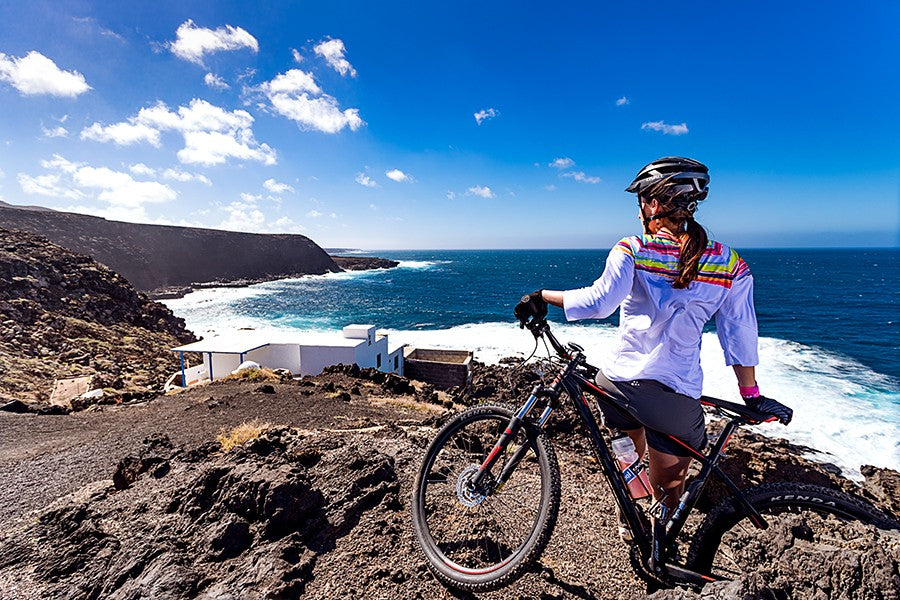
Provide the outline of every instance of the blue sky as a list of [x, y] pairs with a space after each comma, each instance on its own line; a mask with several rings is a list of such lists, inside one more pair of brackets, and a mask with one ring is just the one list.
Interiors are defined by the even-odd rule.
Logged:
[[633, 196], [622, 191], [643, 163], [676, 153], [703, 160], [711, 168], [711, 192], [697, 216], [713, 235], [738, 247], [807, 246], [897, 246], [900, 197], [900, 47], [895, 29], [900, 13], [896, 2], [847, 3], [579, 3], [289, 2], [32, 2], [0, 3], [0, 199], [13, 204], [35, 204], [125, 220], [267, 232], [303, 233], [326, 247], [399, 248], [455, 248], [604, 247], [639, 229]]

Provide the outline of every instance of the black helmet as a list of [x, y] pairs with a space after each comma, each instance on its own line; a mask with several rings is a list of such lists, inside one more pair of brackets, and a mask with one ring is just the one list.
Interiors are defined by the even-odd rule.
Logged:
[[643, 167], [625, 191], [656, 199], [665, 204], [674, 204], [679, 208], [692, 213], [697, 207], [698, 203], [707, 197], [709, 180], [708, 168], [700, 162], [685, 157], [665, 157], [654, 161]]

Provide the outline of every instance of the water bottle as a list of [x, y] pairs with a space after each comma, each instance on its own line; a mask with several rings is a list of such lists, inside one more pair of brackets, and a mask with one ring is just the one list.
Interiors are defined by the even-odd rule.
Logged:
[[635, 499], [645, 498], [651, 494], [651, 485], [646, 471], [643, 464], [638, 456], [633, 442], [629, 436], [623, 435], [613, 439], [611, 444], [613, 452], [628, 488], [630, 495]]

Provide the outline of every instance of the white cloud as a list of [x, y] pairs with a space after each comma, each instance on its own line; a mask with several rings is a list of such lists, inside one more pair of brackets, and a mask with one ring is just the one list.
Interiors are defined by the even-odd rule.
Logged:
[[296, 94], [306, 92], [316, 95], [322, 94], [322, 90], [316, 83], [312, 74], [299, 69], [291, 69], [286, 72], [277, 75], [274, 79], [269, 82], [263, 83], [261, 87], [264, 92], [270, 95], [277, 94]]
[[162, 172], [163, 178], [182, 182], [190, 182], [195, 181], [208, 186], [213, 185], [209, 178], [202, 174], [185, 172], [178, 169], [169, 168]]
[[500, 113], [496, 109], [492, 108], [488, 108], [474, 113], [474, 117], [478, 125], [481, 125], [483, 121], [497, 117]]
[[323, 92], [311, 74], [299, 69], [292, 69], [260, 85], [258, 89], [265, 93], [275, 111], [279, 114], [297, 122], [302, 129], [319, 131], [327, 133], [336, 133], [347, 127], [354, 131], [366, 124], [359, 116], [359, 110], [354, 108], [341, 111], [335, 98]]
[[211, 88], [216, 89], [224, 90], [230, 88], [229, 84], [221, 77], [208, 71], [204, 77], [204, 81], [207, 86]]
[[549, 184], [544, 186], [544, 189], [547, 191], [553, 192], [554, 191], [557, 189], [557, 186], [552, 184]]
[[385, 172], [385, 175], [390, 179], [396, 182], [412, 182], [412, 177], [408, 174], [398, 169], [392, 169]]
[[67, 174], [72, 174], [86, 164], [69, 161], [63, 157], [57, 154], [54, 154], [51, 160], [41, 160], [40, 165], [44, 168], [50, 170], [57, 170]]
[[125, 146], [143, 142], [147, 142], [156, 147], [160, 146], [160, 131], [141, 123], [131, 122], [121, 122], [106, 126], [95, 123], [81, 131], [80, 136], [81, 140], [91, 140], [101, 142], [112, 142], [119, 146]]
[[275, 111], [281, 115], [297, 122], [302, 129], [311, 129], [329, 133], [336, 133], [347, 127], [354, 131], [366, 123], [359, 117], [358, 108], [341, 110], [336, 99], [329, 95], [323, 93], [311, 74], [298, 69], [292, 69], [277, 76], [271, 81], [263, 83], [260, 88], [266, 95]]
[[[92, 196], [108, 205], [107, 209], [117, 207], [126, 211], [133, 217], [144, 204], [169, 202], [177, 197], [177, 193], [167, 185], [154, 181], [136, 181], [130, 174], [113, 170], [106, 167], [95, 167], [81, 163], [72, 162], [55, 154], [51, 160], [41, 161], [41, 166], [53, 172], [33, 177], [23, 173], [18, 175], [20, 185], [25, 193], [77, 200], [82, 200]], [[95, 207], [94, 211], [102, 210]]]
[[129, 170], [136, 175], [151, 176], [155, 175], [156, 170], [148, 166], [143, 163], [137, 163], [129, 166]]
[[57, 198], [76, 199], [84, 198], [85, 194], [78, 190], [73, 188], [64, 186], [61, 181], [61, 176], [58, 174], [48, 174], [36, 176], [30, 176], [24, 173], [19, 173], [17, 177], [21, 188], [24, 193], [31, 195], [38, 195]]
[[314, 209], [309, 211], [308, 211], [305, 216], [309, 218], [318, 218], [324, 215], [320, 212]]
[[246, 48], [258, 53], [258, 41], [244, 29], [227, 25], [214, 30], [195, 26], [191, 19], [179, 26], [176, 32], [176, 40], [166, 46], [178, 57], [203, 66], [203, 55], [221, 51], [228, 51]]
[[357, 72], [344, 57], [345, 49], [343, 41], [339, 39], [330, 39], [322, 42], [314, 47], [315, 53], [325, 59], [327, 64], [343, 76], [349, 75], [356, 78]]
[[293, 192], [295, 191], [293, 187], [285, 183], [278, 182], [271, 178], [263, 181], [263, 187], [268, 191], [275, 194], [280, 194], [288, 191]]
[[42, 126], [41, 128], [43, 136], [47, 138], [63, 138], [67, 137], [69, 132], [66, 128], [62, 126], [58, 126], [54, 128], [48, 129]]
[[361, 172], [356, 175], [355, 181], [359, 184], [364, 186], [373, 188], [378, 187], [377, 182], [372, 179], [368, 176]]
[[601, 178], [594, 176], [590, 176], [585, 174], [582, 170], [577, 172], [569, 172], [561, 173], [560, 177], [565, 177], [574, 179], [575, 181], [583, 183], [596, 184], [600, 183], [602, 180]]
[[101, 36], [113, 39], [117, 42], [123, 44], [127, 43], [126, 39], [119, 34], [100, 25], [96, 18], [88, 17], [73, 17], [73, 21], [83, 28], [88, 33], [92, 35], [96, 32]]
[[494, 198], [495, 196], [494, 192], [489, 187], [485, 186], [475, 186], [468, 188], [467, 195], [473, 195], [478, 196], [484, 198]]
[[257, 142], [251, 129], [254, 119], [249, 113], [243, 110], [228, 111], [201, 99], [193, 99], [187, 107], [181, 106], [173, 113], [162, 101], [150, 107], [142, 108], [137, 115], [124, 122], [106, 126], [96, 123], [82, 131], [81, 138], [102, 141], [112, 141], [119, 145], [124, 145], [146, 141], [158, 147], [160, 142], [160, 132], [168, 130], [180, 132], [183, 136], [185, 145], [177, 154], [181, 163], [209, 165], [225, 163], [229, 158], [257, 161], [267, 165], [276, 164], [276, 152], [266, 144]]
[[5, 81], [9, 83], [23, 95], [37, 95], [44, 94], [56, 96], [73, 98], [93, 88], [87, 84], [83, 75], [77, 71], [66, 71], [61, 69], [50, 59], [36, 51], [31, 51], [26, 56], [19, 58], [0, 53], [0, 81]]
[[369, 205], [369, 209], [373, 211], [377, 211], [378, 208], [376, 204], [370, 203]]
[[177, 153], [179, 160], [186, 164], [198, 164], [207, 166], [225, 163], [230, 158], [260, 162], [267, 165], [272, 165], [276, 163], [276, 154], [267, 144], [257, 144], [249, 130], [243, 130], [238, 132], [196, 131], [184, 131], [185, 147]]
[[295, 223], [290, 217], [282, 216], [274, 220], [270, 220], [257, 203], [263, 198], [259, 195], [242, 193], [239, 201], [234, 201], [224, 206], [216, 206], [225, 213], [225, 218], [217, 227], [221, 229], [236, 231], [260, 233], [299, 233], [306, 229], [302, 225]]
[[447, 191], [446, 196], [447, 199], [451, 201], [456, 199], [456, 193], [452, 191]]
[[682, 135], [688, 133], [688, 126], [684, 123], [674, 125], [670, 125], [661, 120], [661, 121], [643, 123], [640, 128], [643, 130], [651, 130], [661, 132], [667, 135]]
[[574, 160], [568, 157], [558, 157], [548, 164], [550, 166], [557, 169], [565, 169], [573, 167], [576, 164]]
[[623, 106], [629, 104], [629, 99], [625, 96], [618, 98], [615, 102], [616, 106]]
[[303, 61], [303, 57], [297, 49], [291, 49], [292, 56], [294, 60], [296, 63], [300, 63]]
[[153, 181], [136, 181], [129, 174], [112, 170], [105, 167], [97, 167], [85, 166], [79, 168], [73, 175], [73, 180], [78, 187], [99, 190], [97, 198], [112, 205], [130, 208], [135, 208], [148, 203], [161, 203], [173, 200], [177, 197], [177, 193], [166, 185]]

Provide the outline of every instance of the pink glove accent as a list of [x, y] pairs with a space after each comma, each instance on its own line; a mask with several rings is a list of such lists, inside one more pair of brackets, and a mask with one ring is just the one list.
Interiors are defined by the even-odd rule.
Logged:
[[739, 391], [742, 398], [755, 398], [760, 396], [759, 388], [758, 385], [750, 386], [749, 387], [739, 386]]

